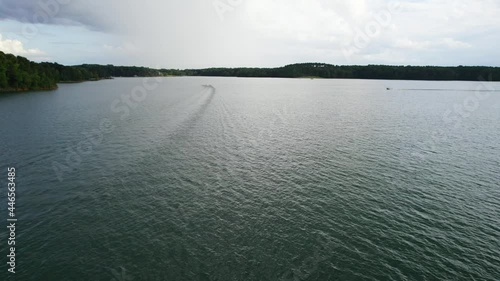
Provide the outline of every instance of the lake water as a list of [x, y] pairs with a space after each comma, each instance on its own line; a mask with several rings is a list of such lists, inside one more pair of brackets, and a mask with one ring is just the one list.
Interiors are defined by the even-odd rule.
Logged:
[[[15, 280], [426, 280], [500, 280], [500, 87], [500, 83], [458, 82], [221, 78], [178, 77], [157, 79], [125, 78], [75, 84], [62, 84], [57, 91], [8, 94], [0, 94], [0, 149], [2, 218], [6, 226], [7, 166], [16, 167], [17, 260]], [[0, 251], [6, 275], [7, 232], [2, 225]]]

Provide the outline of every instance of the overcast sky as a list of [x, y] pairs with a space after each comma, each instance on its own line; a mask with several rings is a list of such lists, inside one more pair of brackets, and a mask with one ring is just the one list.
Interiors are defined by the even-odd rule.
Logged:
[[162, 68], [186, 68], [250, 66], [279, 66], [300, 62], [322, 62], [336, 64], [472, 65], [487, 65], [500, 66], [500, 0], [412, 0], [396, 1], [374, 0], [156, 0], [135, 1], [131, 0], [0, 0], [0, 50], [24, 56], [37, 61], [54, 61], [68, 65], [86, 63], [125, 65], [138, 65]]

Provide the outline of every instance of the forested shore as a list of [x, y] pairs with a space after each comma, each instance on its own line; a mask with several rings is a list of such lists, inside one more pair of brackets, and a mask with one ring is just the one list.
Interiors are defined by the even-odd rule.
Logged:
[[185, 75], [196, 76], [222, 76], [245, 77], [268, 77], [291, 78], [299, 78], [303, 77], [314, 78], [370, 79], [405, 80], [434, 80], [441, 81], [445, 80], [468, 81], [500, 81], [500, 67], [471, 66], [444, 67], [438, 66], [405, 66], [371, 65], [364, 66], [352, 65], [335, 65], [320, 63], [302, 63], [300, 64], [294, 64], [276, 68], [214, 68], [195, 70], [185, 70]]
[[33, 62], [23, 57], [10, 54], [6, 54], [0, 51], [0, 92], [22, 91], [35, 90], [51, 90], [57, 88], [57, 83], [69, 83], [100, 80], [115, 77], [134, 77], [138, 76], [143, 77], [158, 76], [162, 75], [158, 70], [142, 67], [114, 66], [112, 65], [90, 65], [90, 64], [71, 66], [65, 66], [57, 63], [43, 62], [39, 63]]
[[56, 63], [45, 62], [39, 63], [33, 62], [23, 57], [4, 53], [0, 51], [0, 92], [12, 91], [47, 90], [58, 88], [56, 83], [89, 81], [119, 77], [185, 76], [253, 77], [296, 78], [306, 77], [311, 78], [373, 79], [402, 80], [433, 80], [442, 81], [446, 80], [469, 81], [500, 81], [500, 68], [483, 66], [461, 66], [453, 67], [431, 66], [405, 66], [371, 65], [364, 66], [352, 65], [336, 65], [320, 63], [307, 63], [295, 64], [274, 68], [223, 68], [189, 69], [182, 70], [176, 69], [155, 69], [144, 67], [87, 64], [72, 66], [66, 66]]

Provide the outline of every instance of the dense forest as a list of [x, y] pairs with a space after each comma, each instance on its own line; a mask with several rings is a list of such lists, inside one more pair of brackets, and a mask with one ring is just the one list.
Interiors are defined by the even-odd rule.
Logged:
[[180, 70], [174, 69], [155, 69], [144, 67], [86, 64], [74, 66], [65, 66], [60, 64], [44, 62], [40, 63], [32, 62], [23, 57], [4, 53], [0, 51], [0, 91], [45, 90], [57, 88], [57, 83], [64, 82], [75, 82], [104, 79], [115, 77], [141, 77], [164, 76], [219, 76], [242, 77], [264, 77], [297, 78], [303, 77], [328, 78], [384, 79], [413, 80], [452, 80], [475, 81], [481, 80], [500, 81], [500, 67], [467, 66], [449, 67], [425, 66], [389, 66], [385, 65], [351, 66], [345, 66], [320, 63], [310, 63], [294, 64], [276, 68], [217, 68]]
[[[37, 63], [30, 61], [23, 57], [10, 54], [6, 54], [0, 51], [0, 91], [48, 90], [57, 88], [57, 83], [66, 82], [77, 82], [102, 79], [114, 77], [157, 76], [164, 75], [158, 70], [142, 67], [115, 66], [111, 65], [92, 65], [88, 64], [75, 66], [65, 66], [60, 64], [47, 62]], [[169, 72], [166, 69], [165, 73]]]
[[17, 57], [13, 55], [0, 52], [0, 90], [18, 90], [41, 89], [51, 89], [55, 87], [57, 81], [54, 69], [44, 64], [40, 64], [32, 62], [22, 57]]
[[368, 79], [409, 80], [451, 80], [474, 81], [491, 78], [492, 81], [500, 81], [500, 67], [494, 67], [469, 66], [447, 67], [425, 66], [389, 66], [385, 65], [351, 66], [344, 66], [319, 63], [303, 63], [289, 65], [277, 68], [213, 68], [197, 70], [186, 70], [184, 75], [199, 76], [223, 76], [246, 77], [269, 77], [292, 78], [308, 77], [327, 78], [345, 78]]

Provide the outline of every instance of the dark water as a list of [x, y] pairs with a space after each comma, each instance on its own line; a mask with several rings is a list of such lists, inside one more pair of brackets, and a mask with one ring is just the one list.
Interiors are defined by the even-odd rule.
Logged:
[[[500, 98], [500, 83], [282, 79], [193, 78], [163, 78], [158, 81], [136, 78], [62, 85], [57, 91], [0, 95], [1, 199], [2, 225], [1, 238], [2, 274], [13, 280], [412, 280], [500, 280]], [[8, 165], [17, 169], [17, 246], [16, 275], [7, 274], [6, 190]]]

